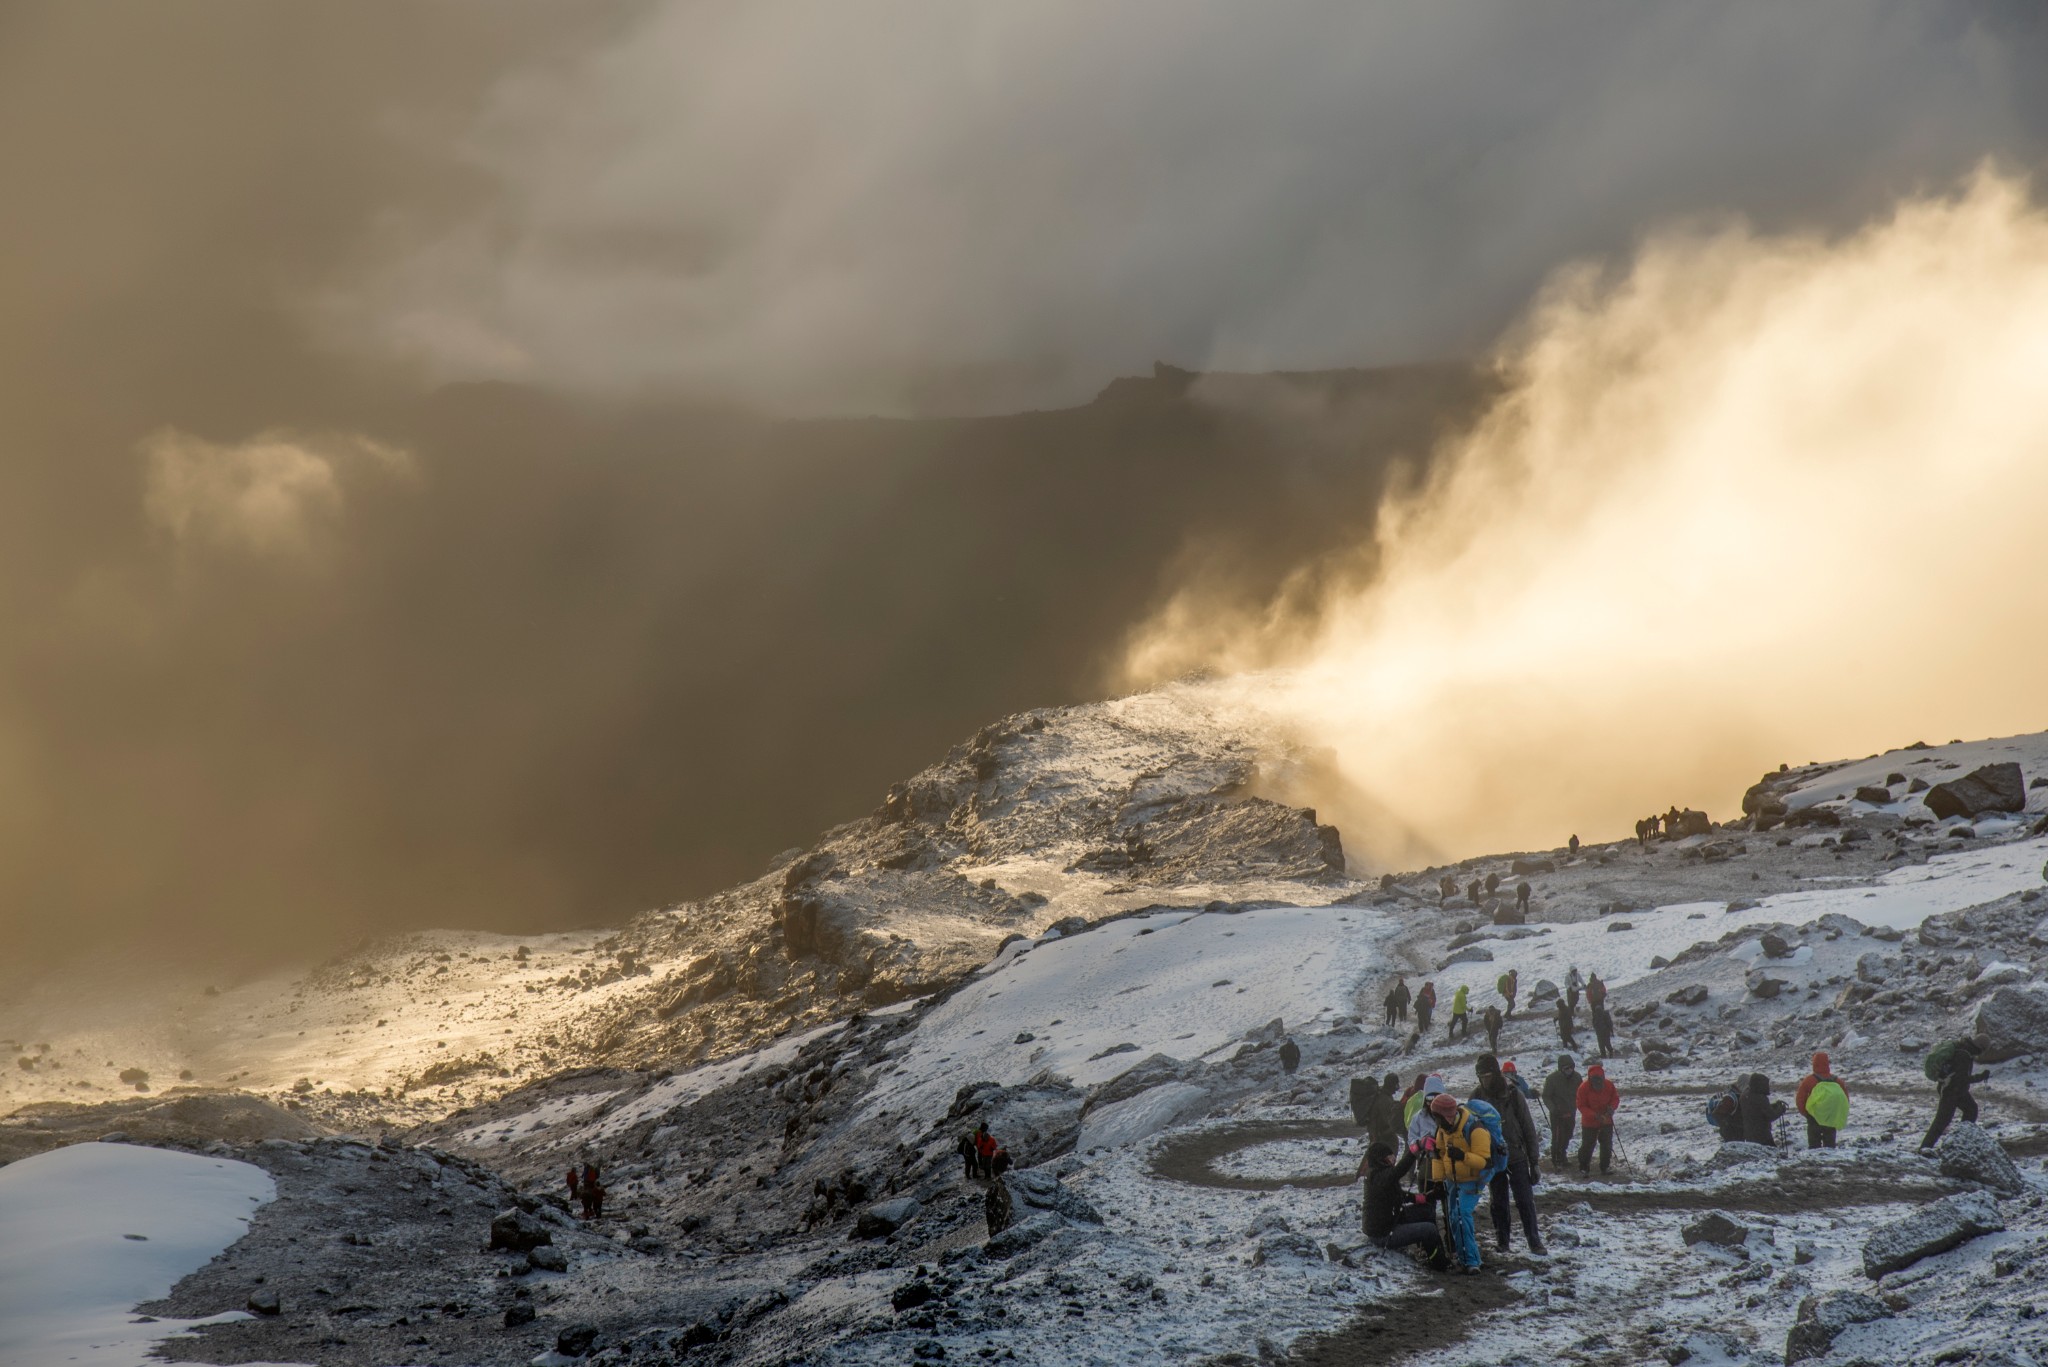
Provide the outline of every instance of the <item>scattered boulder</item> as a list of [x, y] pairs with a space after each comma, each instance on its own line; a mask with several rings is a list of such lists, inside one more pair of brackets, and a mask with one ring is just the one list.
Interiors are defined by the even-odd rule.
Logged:
[[1670, 1004], [1687, 1007], [1700, 1005], [1708, 999], [1709, 991], [1704, 984], [1691, 984], [1667, 994], [1664, 1000]]
[[1854, 796], [1856, 800], [1874, 805], [1888, 805], [1892, 799], [1888, 787], [1871, 785], [1857, 787]]
[[1038, 1210], [1051, 1210], [1070, 1220], [1094, 1224], [1103, 1224], [1103, 1217], [1095, 1207], [1083, 1197], [1065, 1186], [1055, 1173], [1042, 1169], [1012, 1171], [1005, 1179], [1016, 1203]]
[[1837, 1337], [1852, 1326], [1891, 1317], [1893, 1313], [1884, 1303], [1865, 1293], [1850, 1291], [1838, 1291], [1804, 1298], [1797, 1309], [1794, 1324], [1787, 1335], [1783, 1359], [1788, 1365], [1828, 1356]]
[[1511, 862], [1511, 872], [1514, 876], [1523, 877], [1541, 874], [1550, 874], [1556, 872], [1556, 865], [1552, 860], [1540, 858], [1536, 859], [1516, 858]]
[[891, 1293], [891, 1308], [900, 1313], [924, 1304], [932, 1300], [935, 1294], [929, 1283], [922, 1281], [913, 1281], [899, 1286]]
[[2024, 1190], [2024, 1181], [2017, 1167], [1996, 1139], [1974, 1122], [1962, 1122], [1951, 1129], [1936, 1146], [1936, 1157], [1943, 1175], [1959, 1180], [1973, 1182], [2009, 1194]]
[[580, 1357], [588, 1354], [595, 1345], [598, 1334], [597, 1326], [585, 1322], [578, 1322], [565, 1327], [558, 1334], [555, 1351], [567, 1357]]
[[489, 1246], [493, 1251], [502, 1249], [518, 1252], [529, 1252], [533, 1249], [553, 1242], [552, 1232], [539, 1218], [517, 1207], [507, 1210], [494, 1217], [491, 1225]]
[[1949, 1196], [1929, 1204], [1919, 1211], [1875, 1229], [1863, 1245], [1864, 1273], [1874, 1279], [1910, 1266], [1924, 1258], [1943, 1253], [1981, 1235], [2002, 1231], [2005, 1226], [1990, 1195], [1980, 1191]]
[[277, 1291], [267, 1288], [258, 1288], [250, 1293], [246, 1299], [246, 1307], [251, 1313], [261, 1316], [276, 1316], [281, 1314], [281, 1301]]
[[1749, 995], [1765, 1000], [1777, 998], [1787, 985], [1786, 980], [1761, 972], [1752, 972], [1746, 976], [1746, 985]]
[[150, 1075], [145, 1069], [130, 1067], [121, 1070], [118, 1075], [119, 1081], [125, 1085], [133, 1086], [137, 1091], [147, 1091]]
[[881, 1239], [892, 1234], [915, 1217], [922, 1209], [920, 1202], [911, 1197], [902, 1197], [873, 1205], [864, 1210], [858, 1218], [854, 1231], [855, 1237], [862, 1239]]
[[531, 1249], [527, 1256], [529, 1270], [562, 1273], [568, 1270], [567, 1258], [563, 1250], [551, 1244], [545, 1244]]
[[1988, 1043], [1980, 1058], [1986, 1062], [2000, 1062], [2025, 1053], [2048, 1055], [2048, 991], [2012, 986], [2001, 986], [1979, 1005], [1973, 1023], [1975, 1034]]
[[1936, 784], [1928, 790], [1923, 799], [1930, 812], [1938, 818], [1961, 817], [1974, 818], [1987, 812], [2020, 812], [2026, 806], [2026, 786], [2018, 763], [2007, 762], [1983, 766], [1962, 778]]
[[1633, 922], [1624, 920], [1616, 920], [1608, 922], [1605, 928], [1607, 932], [1625, 932], [1634, 930]]
[[1688, 1247], [1705, 1242], [1729, 1248], [1741, 1247], [1751, 1233], [1750, 1229], [1723, 1212], [1711, 1211], [1681, 1228], [1681, 1237]]
[[1710, 1168], [1720, 1169], [1760, 1162], [1775, 1162], [1778, 1157], [1777, 1151], [1770, 1146], [1744, 1141], [1729, 1141], [1721, 1144], [1715, 1153], [1706, 1162]]
[[1782, 936], [1774, 932], [1767, 931], [1760, 938], [1759, 942], [1765, 957], [1772, 959], [1785, 959], [1791, 957], [1795, 948]]
[[1054, 1213], [1042, 1212], [1030, 1218], [1009, 1226], [988, 1239], [983, 1247], [984, 1256], [1005, 1260], [1035, 1246], [1051, 1235], [1064, 1227], [1064, 1222]]
[[1263, 1266], [1282, 1259], [1294, 1259], [1312, 1262], [1325, 1261], [1322, 1245], [1311, 1236], [1299, 1233], [1283, 1232], [1269, 1235], [1261, 1239], [1253, 1252], [1251, 1260], [1253, 1266]]
[[506, 1328], [516, 1328], [533, 1322], [537, 1317], [537, 1312], [533, 1306], [523, 1301], [507, 1307], [503, 1315], [503, 1323]]
[[1440, 973], [1455, 964], [1473, 962], [1492, 962], [1496, 958], [1492, 950], [1480, 945], [1470, 945], [1451, 954], [1437, 965]]

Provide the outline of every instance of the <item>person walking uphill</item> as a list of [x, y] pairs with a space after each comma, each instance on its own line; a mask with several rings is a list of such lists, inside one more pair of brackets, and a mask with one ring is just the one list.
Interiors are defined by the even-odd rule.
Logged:
[[1576, 965], [1569, 966], [1565, 979], [1565, 999], [1571, 1011], [1576, 1011], [1579, 997], [1584, 984], [1584, 979]]
[[1612, 1040], [1613, 1024], [1612, 1017], [1603, 1002], [1590, 1004], [1590, 1018], [1595, 1035], [1598, 1055], [1603, 1061], [1614, 1053]]
[[1489, 1052], [1497, 1053], [1499, 1049], [1499, 1037], [1503, 1022], [1502, 1010], [1490, 1003], [1482, 1013], [1482, 1022], [1487, 1036]]
[[1480, 1194], [1507, 1165], [1500, 1115], [1487, 1103], [1478, 1099], [1461, 1106], [1453, 1095], [1445, 1091], [1431, 1098], [1427, 1109], [1435, 1129], [1430, 1175], [1444, 1187], [1445, 1215], [1460, 1270], [1475, 1273], [1482, 1264], [1473, 1219]]
[[1497, 990], [1506, 1003], [1504, 1015], [1511, 1018], [1515, 1007], [1519, 984], [1518, 971], [1511, 968], [1497, 979]]
[[1808, 1149], [1835, 1148], [1839, 1130], [1846, 1122], [1849, 1106], [1845, 1087], [1831, 1072], [1829, 1055], [1822, 1050], [1812, 1055], [1812, 1071], [1798, 1083], [1793, 1106], [1806, 1120]]
[[1606, 1176], [1611, 1169], [1614, 1119], [1620, 1099], [1619, 1090], [1607, 1079], [1603, 1065], [1595, 1063], [1588, 1066], [1585, 1078], [1577, 1090], [1575, 1100], [1581, 1131], [1577, 1160], [1581, 1176], [1588, 1175], [1594, 1147], [1598, 1146], [1601, 1175]]
[[1494, 1054], [1488, 1053], [1476, 1059], [1477, 1095], [1500, 1114], [1507, 1150], [1507, 1165], [1490, 1183], [1491, 1211], [1499, 1248], [1504, 1252], [1510, 1248], [1512, 1229], [1509, 1198], [1518, 1213], [1530, 1251], [1540, 1255], [1546, 1251], [1538, 1227], [1533, 1191], [1541, 1176], [1538, 1166], [1540, 1143], [1528, 1105], [1518, 1088], [1505, 1076]]
[[1447, 1030], [1447, 1042], [1462, 1035], [1469, 1039], [1469, 1008], [1468, 1003], [1469, 989], [1461, 984], [1454, 992], [1449, 1023]]
[[1556, 1022], [1561, 1045], [1568, 1050], [1577, 1050], [1577, 1046], [1574, 1032], [1573, 1007], [1567, 998], [1559, 997], [1556, 1008]]
[[1551, 1156], [1554, 1163], [1562, 1169], [1568, 1159], [1571, 1140], [1576, 1122], [1577, 1093], [1582, 1080], [1569, 1054], [1558, 1054], [1555, 1069], [1545, 1080], [1542, 1090], [1543, 1102], [1549, 1118], [1552, 1137]]
[[1969, 1090], [1972, 1084], [1988, 1080], [1990, 1073], [1973, 1071], [1981, 1051], [1974, 1039], [1964, 1038], [1936, 1048], [1928, 1057], [1925, 1064], [1925, 1074], [1939, 1085], [1936, 1116], [1920, 1147], [1923, 1152], [1932, 1150], [1958, 1113], [1966, 1123], [1976, 1123], [1979, 1108]]
[[1427, 1036], [1437, 999], [1437, 995], [1432, 982], [1426, 981], [1416, 996], [1414, 1003], [1419, 1035]]
[[1384, 1000], [1386, 1012], [1386, 1025], [1391, 1027], [1406, 1021], [1411, 995], [1404, 978], [1400, 977], [1386, 995]]

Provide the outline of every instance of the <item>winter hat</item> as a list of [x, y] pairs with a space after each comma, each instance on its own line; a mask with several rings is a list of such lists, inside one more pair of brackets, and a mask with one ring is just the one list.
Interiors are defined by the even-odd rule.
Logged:
[[1368, 1146], [1367, 1154], [1368, 1162], [1375, 1167], [1389, 1165], [1393, 1160], [1393, 1148], [1384, 1141], [1375, 1141]]
[[1515, 1061], [1508, 1060], [1501, 1063], [1500, 1067], [1503, 1072], [1512, 1074], [1518, 1071]]
[[1447, 1089], [1441, 1074], [1431, 1073], [1424, 1079], [1423, 1094], [1426, 1100], [1432, 1099], [1440, 1094], [1447, 1094]]
[[1605, 1075], [1604, 1066], [1600, 1063], [1596, 1062], [1589, 1065], [1586, 1076], [1590, 1079], [1604, 1079]]
[[1457, 1099], [1446, 1091], [1440, 1091], [1429, 1100], [1428, 1109], [1435, 1115], [1446, 1118], [1454, 1116], [1458, 1108]]
[[1399, 1093], [1400, 1089], [1399, 1077], [1395, 1072], [1389, 1071], [1382, 1081], [1382, 1088], [1390, 1095], [1395, 1095]]
[[1492, 1074], [1499, 1074], [1501, 1068], [1496, 1056], [1491, 1053], [1485, 1053], [1478, 1056], [1475, 1062], [1475, 1072], [1482, 1077]]
[[1824, 1077], [1828, 1076], [1830, 1072], [1830, 1057], [1825, 1051], [1816, 1051], [1812, 1057], [1812, 1070], [1817, 1076]]

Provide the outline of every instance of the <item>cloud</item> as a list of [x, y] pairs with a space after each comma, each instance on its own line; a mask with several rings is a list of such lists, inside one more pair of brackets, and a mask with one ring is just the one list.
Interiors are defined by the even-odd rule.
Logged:
[[169, 427], [151, 435], [138, 446], [145, 464], [143, 506], [148, 519], [183, 545], [229, 550], [264, 556], [312, 554], [332, 531], [345, 506], [344, 475], [357, 470], [389, 474], [411, 473], [411, 459], [403, 450], [357, 435], [308, 437], [273, 431], [233, 444], [216, 443]]
[[2037, 158], [2043, 145], [2042, 32], [2019, 8], [1848, 2], [1370, 6], [1133, 0], [1112, 6], [1069, 2], [702, 5], [675, 0], [575, 60], [506, 77], [461, 144], [462, 156], [500, 191], [487, 208], [451, 219], [392, 214], [377, 239], [372, 268], [321, 295], [321, 326], [358, 348], [407, 357], [437, 377], [539, 380], [610, 392], [670, 386], [802, 411], [1016, 406], [1071, 400], [1157, 359], [1225, 369], [1301, 368], [1466, 354], [1487, 343], [1560, 259], [1625, 250], [1648, 224], [1731, 210], [1772, 228], [1843, 227], [1907, 191], [1949, 181], [1988, 153]]
[[2040, 690], [2025, 686], [2048, 666], [2048, 564], [2038, 513], [2048, 502], [2048, 411], [2038, 399], [2048, 355], [2048, 216], [2020, 179], [1985, 171], [1951, 194], [1911, 199], [1852, 234], [1764, 235], [1742, 226], [1658, 235], [1624, 269], [1572, 268], [1557, 275], [1500, 357], [1505, 393], [1471, 433], [1442, 451], [1428, 481], [1386, 507], [1373, 541], [1303, 574], [1286, 612], [1212, 617], [1198, 594], [1185, 595], [1133, 643], [1132, 669], [1148, 675], [1202, 663], [1242, 671], [1213, 686], [1334, 750], [1334, 765], [1359, 808], [1391, 814], [1417, 838], [1383, 822], [1345, 833], [1395, 866], [1418, 856], [1557, 846], [1571, 830], [1593, 840], [1626, 834], [1634, 816], [1679, 801], [1730, 817], [1743, 787], [1777, 762], [1859, 755], [1916, 740], [2029, 732], [2048, 724]]

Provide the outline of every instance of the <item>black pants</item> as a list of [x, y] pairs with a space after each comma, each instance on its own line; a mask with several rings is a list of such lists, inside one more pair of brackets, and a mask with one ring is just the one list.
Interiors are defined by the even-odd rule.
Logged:
[[1604, 1060], [1612, 1054], [1613, 1050], [1610, 1032], [1596, 1029], [1596, 1039], [1600, 1058]]
[[1578, 1049], [1574, 1034], [1560, 1022], [1558, 1031], [1562, 1046], [1567, 1050], [1576, 1053]]
[[1577, 1157], [1578, 1166], [1582, 1174], [1589, 1173], [1593, 1149], [1598, 1144], [1601, 1174], [1606, 1175], [1612, 1166], [1613, 1127], [1608, 1125], [1583, 1127]]
[[1945, 1093], [1941, 1096], [1934, 1121], [1921, 1144], [1922, 1148], [1932, 1148], [1945, 1132], [1957, 1114], [1967, 1123], [1975, 1123], [1978, 1117], [1978, 1108], [1973, 1096], [1965, 1089], [1958, 1093]]
[[1391, 1003], [1386, 1006], [1386, 1025], [1390, 1027], [1400, 1022], [1404, 1013], [1400, 1007]]
[[1462, 1032], [1464, 1037], [1469, 1038], [1469, 1013], [1457, 1013], [1452, 1016], [1447, 1033], [1447, 1039], [1458, 1038]]
[[1551, 1154], [1553, 1161], [1561, 1167], [1568, 1161], [1570, 1155], [1571, 1141], [1575, 1125], [1575, 1117], [1568, 1113], [1561, 1118], [1554, 1120], [1552, 1126], [1552, 1145]]
[[1489, 1025], [1487, 1031], [1490, 1052], [1497, 1053], [1499, 1048], [1498, 1040], [1500, 1027]]
[[1440, 1270], [1448, 1265], [1435, 1219], [1403, 1221], [1379, 1246], [1389, 1251], [1398, 1251], [1412, 1246], [1421, 1248], [1428, 1256], [1431, 1266]]
[[1541, 1244], [1530, 1173], [1525, 1166], [1511, 1162], [1507, 1169], [1493, 1179], [1490, 1185], [1492, 1219], [1500, 1248], [1505, 1251], [1511, 1244], [1512, 1224], [1510, 1216], [1510, 1198], [1515, 1211], [1519, 1212], [1524, 1234], [1533, 1249]]
[[1417, 1006], [1417, 1012], [1418, 1028], [1420, 1033], [1426, 1034], [1430, 1027], [1431, 1017], [1433, 1008], [1426, 1006]]
[[1809, 1149], [1827, 1148], [1835, 1148], [1838, 1130], [1822, 1126], [1810, 1117], [1805, 1117]]

